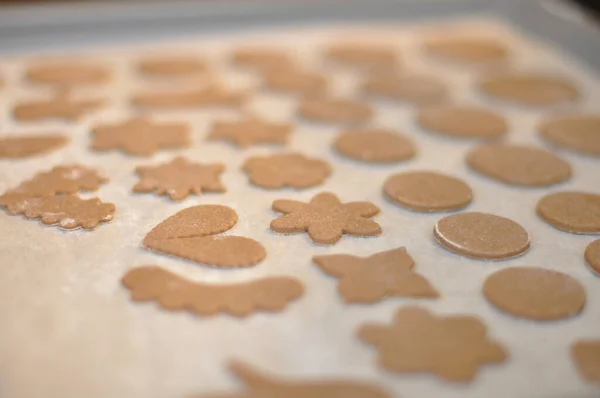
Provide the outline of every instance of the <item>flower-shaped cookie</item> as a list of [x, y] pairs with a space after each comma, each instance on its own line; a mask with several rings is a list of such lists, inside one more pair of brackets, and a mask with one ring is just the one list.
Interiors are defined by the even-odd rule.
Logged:
[[291, 187], [297, 189], [301, 189], [310, 187], [321, 184], [331, 173], [331, 168], [329, 164], [323, 160], [310, 158], [298, 153], [288, 153], [284, 154], [277, 154], [269, 156], [257, 156], [249, 158], [244, 164], [243, 168], [250, 180], [252, 184], [259, 186], [266, 189], [277, 189], [285, 187]]
[[478, 367], [486, 363], [500, 363], [506, 360], [507, 354], [502, 346], [488, 338], [485, 326], [477, 317], [461, 315], [438, 317], [419, 307], [407, 307], [397, 311], [392, 326], [365, 324], [357, 331], [360, 339], [376, 347], [379, 351], [379, 366], [397, 373], [431, 372], [448, 381], [470, 381], [475, 377]]
[[307, 203], [291, 200], [275, 200], [272, 205], [273, 210], [286, 214], [270, 222], [270, 228], [277, 233], [292, 234], [307, 232], [313, 242], [324, 245], [331, 245], [340, 240], [343, 234], [358, 236], [379, 236], [382, 231], [380, 225], [369, 218], [379, 213], [380, 209], [370, 202], [356, 202], [342, 203], [333, 193], [325, 192], [317, 195]]

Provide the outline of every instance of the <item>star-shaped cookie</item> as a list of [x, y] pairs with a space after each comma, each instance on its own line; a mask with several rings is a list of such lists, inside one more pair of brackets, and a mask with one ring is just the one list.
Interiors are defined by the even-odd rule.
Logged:
[[253, 116], [234, 121], [219, 121], [214, 124], [212, 130], [208, 136], [208, 140], [217, 140], [230, 142], [240, 147], [246, 147], [258, 144], [275, 144], [282, 145], [286, 144], [293, 127], [289, 124], [282, 124], [270, 123]]
[[425, 298], [435, 298], [439, 296], [426, 279], [413, 271], [414, 262], [404, 247], [377, 253], [367, 257], [361, 257], [345, 254], [316, 256], [312, 259], [323, 271], [330, 275], [340, 278], [338, 290], [346, 303], [372, 303], [381, 301], [390, 296]]
[[183, 200], [191, 194], [195, 194], [199, 195], [203, 192], [225, 192], [226, 189], [220, 181], [220, 174], [224, 172], [225, 166], [221, 164], [206, 164], [194, 163], [183, 157], [177, 157], [167, 163], [154, 166], [140, 166], [135, 169], [141, 179], [133, 188], [133, 192], [149, 192], [156, 191], [158, 195], [168, 195], [171, 200]]
[[273, 210], [285, 214], [271, 222], [270, 227], [275, 232], [286, 234], [293, 234], [307, 232], [310, 238], [317, 244], [330, 245], [340, 240], [343, 234], [358, 236], [379, 236], [382, 231], [380, 225], [369, 218], [379, 213], [380, 209], [370, 202], [356, 202], [342, 203], [333, 193], [325, 192], [317, 195], [307, 203], [291, 200], [275, 200], [272, 205]]

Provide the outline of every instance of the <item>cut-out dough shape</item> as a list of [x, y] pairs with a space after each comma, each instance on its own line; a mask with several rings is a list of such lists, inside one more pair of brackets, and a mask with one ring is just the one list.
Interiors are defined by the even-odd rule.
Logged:
[[313, 242], [323, 245], [333, 245], [342, 238], [343, 234], [366, 237], [377, 236], [382, 232], [380, 225], [369, 218], [379, 213], [380, 209], [370, 202], [356, 202], [342, 203], [333, 193], [325, 192], [315, 196], [307, 203], [291, 200], [280, 199], [273, 202], [272, 209], [285, 215], [271, 221], [270, 228], [275, 232], [285, 234], [295, 234], [307, 232]]
[[327, 92], [329, 80], [322, 74], [314, 72], [307, 72], [291, 70], [277, 70], [267, 74], [264, 79], [264, 83], [267, 89], [286, 94], [294, 94], [306, 96], [309, 95], [321, 95]]
[[206, 316], [224, 313], [239, 317], [244, 317], [258, 311], [281, 312], [290, 302], [299, 298], [303, 293], [304, 287], [297, 279], [289, 277], [270, 277], [234, 284], [210, 284], [194, 282], [178, 275], [156, 266], [141, 266], [129, 271], [122, 279], [122, 284], [131, 291], [131, 297], [133, 301], [155, 301], [163, 308], [170, 311], [188, 310], [198, 315]]
[[164, 57], [156, 57], [143, 59], [139, 61], [138, 70], [141, 74], [150, 77], [168, 77], [186, 77], [193, 76], [207, 72], [208, 67], [205, 61], [194, 57], [176, 56]]
[[208, 140], [225, 141], [236, 145], [239, 147], [247, 147], [253, 145], [264, 144], [285, 145], [288, 141], [293, 128], [292, 124], [282, 123], [271, 123], [253, 116], [249, 116], [236, 121], [219, 121], [214, 123], [208, 136]]
[[587, 155], [600, 157], [600, 115], [586, 115], [582, 114], [573, 116], [557, 117], [546, 120], [539, 127], [540, 134], [543, 139], [555, 147], [567, 149], [583, 154]]
[[490, 363], [501, 363], [507, 360], [506, 350], [488, 337], [485, 325], [476, 317], [463, 315], [437, 316], [420, 307], [408, 307], [397, 310], [392, 325], [366, 324], [359, 328], [358, 335], [361, 340], [376, 347], [379, 353], [378, 363], [381, 368], [397, 373], [430, 372], [447, 381], [460, 382], [473, 381], [480, 366]]
[[391, 100], [404, 101], [415, 104], [432, 103], [439, 102], [447, 98], [449, 90], [446, 83], [437, 77], [426, 75], [407, 74], [398, 76], [375, 76], [370, 78], [363, 83], [361, 87], [361, 92], [367, 95], [380, 97]]
[[530, 245], [529, 235], [523, 227], [510, 219], [486, 213], [472, 212], [466, 212], [445, 217], [437, 222], [434, 229], [434, 237], [441, 246], [457, 254], [476, 259], [501, 260], [508, 259], [522, 254], [529, 249]]
[[69, 121], [75, 121], [104, 105], [104, 101], [99, 99], [81, 100], [72, 99], [66, 94], [60, 94], [54, 98], [43, 100], [33, 100], [19, 103], [15, 106], [13, 114], [17, 120], [30, 122], [39, 121], [50, 119], [59, 119]]
[[496, 64], [505, 62], [509, 59], [510, 52], [506, 45], [496, 40], [476, 37], [446, 37], [427, 40], [424, 45], [426, 51], [439, 59], [457, 63], [475, 65]]
[[388, 297], [436, 298], [440, 296], [426, 279], [413, 271], [414, 262], [404, 247], [377, 253], [367, 257], [361, 257], [344, 254], [314, 256], [313, 260], [324, 272], [339, 279], [338, 291], [346, 303], [373, 303], [381, 301]]
[[401, 206], [414, 211], [423, 212], [434, 212], [456, 210], [463, 208], [470, 204], [473, 196], [471, 188], [462, 180], [441, 173], [430, 171], [411, 171], [392, 175], [384, 182], [383, 193], [388, 199]]
[[589, 382], [600, 384], [600, 340], [581, 340], [574, 342], [571, 346], [571, 356], [574, 363], [582, 378]]
[[200, 264], [222, 268], [235, 268], [252, 266], [263, 260], [266, 256], [266, 251], [260, 243], [252, 239], [239, 236], [213, 236], [233, 228], [237, 221], [237, 215], [233, 209], [220, 205], [198, 205], [184, 209], [164, 220], [148, 233], [143, 242], [144, 247], [153, 251], [186, 259]]
[[34, 83], [68, 86], [85, 85], [92, 85], [104, 83], [108, 81], [111, 75], [110, 71], [106, 66], [72, 63], [59, 63], [55, 64], [43, 64], [30, 66], [27, 70], [25, 75], [27, 80]]
[[584, 256], [586, 262], [588, 266], [596, 275], [600, 277], [600, 239], [591, 243], [586, 247]]
[[573, 317], [583, 310], [586, 299], [585, 291], [578, 281], [563, 273], [536, 267], [508, 267], [495, 272], [486, 279], [483, 286], [483, 294], [490, 303], [500, 310], [517, 317], [541, 321], [551, 321]]
[[394, 47], [377, 45], [378, 44], [349, 43], [347, 44], [337, 44], [330, 47], [325, 54], [326, 59], [332, 62], [342, 65], [375, 72], [380, 70], [387, 71], [399, 69], [400, 57]]
[[246, 92], [232, 90], [217, 86], [207, 86], [209, 87], [198, 89], [189, 89], [177, 91], [142, 93], [135, 95], [132, 99], [133, 105], [144, 108], [180, 109], [204, 107], [238, 107], [244, 103], [248, 97]]
[[421, 109], [417, 115], [417, 122], [426, 130], [444, 135], [452, 138], [463, 139], [494, 139], [499, 138], [506, 134], [508, 130], [508, 126], [504, 117], [497, 113], [482, 107], [463, 106], [451, 105], [439, 105], [437, 106], [431, 106]]
[[343, 156], [356, 160], [368, 163], [396, 163], [408, 160], [414, 157], [416, 153], [416, 149], [414, 143], [407, 137], [392, 130], [372, 128], [351, 130], [342, 132], [335, 141], [333, 145], [336, 151]]
[[93, 141], [91, 147], [97, 151], [120, 150], [128, 154], [136, 156], [150, 156], [162, 149], [168, 149], [183, 148], [190, 145], [189, 128], [188, 124], [178, 123], [159, 123], [148, 119], [140, 118], [133, 118], [124, 122], [110, 125], [99, 125], [93, 128]]
[[539, 74], [514, 73], [500, 76], [496, 76], [485, 79], [480, 83], [480, 90], [491, 97], [519, 105], [542, 106], [549, 106], [573, 101], [579, 98], [580, 94], [578, 88], [570, 81], [562, 77]]
[[354, 124], [369, 121], [373, 116], [374, 112], [371, 106], [367, 104], [356, 100], [336, 99], [308, 99], [301, 103], [298, 109], [298, 115], [303, 118], [312, 121], [326, 123]]
[[225, 394], [205, 394], [195, 395], [194, 398], [393, 398], [392, 394], [385, 389], [372, 382], [361, 381], [354, 378], [340, 379], [305, 379], [297, 380], [277, 378], [265, 375], [247, 365], [237, 361], [229, 363], [229, 369], [243, 385], [244, 389], [242, 392]]
[[266, 156], [257, 156], [249, 158], [243, 165], [243, 169], [248, 176], [251, 183], [257, 186], [267, 189], [278, 189], [286, 187], [290, 187], [296, 189], [302, 189], [322, 184], [327, 177], [331, 174], [331, 166], [326, 162], [320, 159], [310, 158], [298, 153], [285, 153]]
[[571, 176], [571, 167], [567, 162], [550, 152], [533, 147], [499, 143], [495, 144], [484, 144], [477, 147], [467, 154], [466, 159], [467, 163], [471, 169], [490, 178], [510, 185], [534, 187], [544, 187], [554, 185], [568, 180]]
[[563, 191], [546, 195], [540, 199], [537, 205], [537, 212], [540, 217], [549, 224], [558, 229], [568, 232], [578, 234], [600, 234], [600, 195], [591, 193], [572, 191]]
[[249, 68], [264, 72], [277, 71], [284, 69], [291, 69], [294, 64], [293, 60], [285, 51], [273, 48], [263, 48], [257, 47], [253, 48], [247, 47], [249, 48], [241, 48], [235, 51], [232, 57], [232, 62], [237, 66]]
[[11, 159], [25, 158], [50, 153], [64, 146], [69, 142], [68, 138], [61, 134], [44, 134], [42, 135], [33, 135], [21, 137], [16, 137], [12, 136], [8, 137], [0, 138], [0, 159], [4, 158]]
[[171, 200], [182, 200], [186, 198], [191, 194], [199, 195], [204, 192], [217, 192], [221, 193], [227, 190], [220, 180], [220, 176], [224, 171], [226, 167], [222, 164], [203, 164], [190, 162], [186, 157], [177, 157], [169, 162], [154, 166], [140, 166], [136, 168], [136, 172], [140, 177], [140, 181], [133, 187], [133, 191], [146, 193], [155, 191], [159, 195], [168, 195]]

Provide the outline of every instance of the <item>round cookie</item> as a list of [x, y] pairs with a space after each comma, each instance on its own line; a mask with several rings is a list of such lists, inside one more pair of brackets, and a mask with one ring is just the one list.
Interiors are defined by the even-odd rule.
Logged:
[[540, 199], [537, 205], [537, 212], [540, 217], [555, 228], [568, 232], [578, 234], [600, 234], [600, 195], [591, 193], [572, 191], [563, 191], [547, 195]]
[[600, 276], [600, 238], [599, 240], [594, 241], [587, 246], [585, 252], [584, 256], [587, 264], [590, 269], [598, 276]]
[[323, 74], [316, 73], [297, 71], [292, 70], [288, 71], [277, 70], [266, 74], [264, 82], [267, 88], [274, 91], [283, 93], [303, 95], [316, 95], [323, 94], [327, 89], [329, 81]]
[[341, 133], [334, 143], [334, 147], [337, 152], [343, 156], [353, 159], [369, 163], [395, 163], [413, 158], [416, 152], [413, 142], [408, 138], [391, 130], [379, 129], [361, 129], [348, 131]]
[[576, 115], [566, 117], [550, 119], [542, 123], [539, 128], [540, 135], [544, 140], [557, 147], [571, 150], [580, 153], [593, 156], [600, 156], [600, 115]]
[[443, 81], [433, 76], [419, 75], [383, 76], [378, 75], [367, 80], [361, 86], [362, 93], [368, 95], [381, 97], [393, 100], [404, 101], [415, 103], [427, 103], [438, 102], [445, 99], [448, 95], [448, 87]]
[[332, 62], [342, 65], [361, 69], [382, 70], [391, 70], [397, 68], [399, 63], [399, 58], [394, 47], [389, 47], [371, 44], [363, 44], [349, 43], [347, 44], [339, 44], [331, 46], [325, 54], [327, 59]]
[[573, 317], [581, 312], [585, 305], [586, 297], [584, 289], [578, 281], [563, 273], [536, 267], [510, 267], [498, 271], [489, 276], [483, 284], [483, 294], [490, 303], [500, 310], [515, 316], [540, 321], [549, 321]]
[[543, 187], [558, 184], [570, 178], [571, 174], [571, 168], [567, 162], [550, 152], [532, 147], [498, 143], [480, 145], [467, 154], [466, 160], [471, 169], [485, 176], [510, 185], [534, 187]]
[[503, 260], [518, 256], [528, 250], [530, 246], [528, 233], [522, 226], [510, 219], [486, 213], [474, 212], [467, 212], [448, 216], [438, 220], [434, 228], [434, 237], [441, 246], [460, 255], [476, 259], [497, 260]]
[[498, 99], [522, 105], [543, 106], [548, 106], [575, 100], [580, 96], [579, 90], [572, 82], [562, 77], [540, 74], [513, 73], [500, 76], [491, 77], [484, 80], [480, 83], [480, 88], [485, 94]]
[[444, 174], [430, 171], [411, 171], [392, 175], [385, 182], [383, 188], [383, 192], [386, 197], [395, 203], [414, 211], [425, 212], [432, 212], [456, 210], [460, 209], [468, 205], [472, 200], [472, 190], [464, 181]]
[[456, 37], [452, 38], [442, 38], [429, 40], [425, 44], [425, 50], [432, 55], [441, 59], [453, 62], [469, 64], [481, 64], [500, 63], [506, 61], [509, 56], [509, 50], [504, 44], [498, 41], [491, 39], [472, 37]]
[[454, 138], [465, 139], [492, 139], [501, 137], [507, 132], [508, 128], [507, 123], [504, 117], [490, 110], [484, 108], [467, 106], [445, 105], [439, 105], [437, 106], [431, 106], [421, 109], [417, 115], [417, 121], [421, 126], [427, 130]]
[[298, 111], [298, 115], [306, 119], [313, 121], [327, 123], [358, 123], [367, 121], [372, 118], [374, 111], [368, 104], [356, 100], [336, 99], [310, 99], [301, 103]]

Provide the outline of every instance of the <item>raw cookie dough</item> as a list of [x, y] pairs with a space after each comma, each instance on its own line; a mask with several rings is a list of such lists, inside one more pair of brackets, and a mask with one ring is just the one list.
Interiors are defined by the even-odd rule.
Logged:
[[546, 195], [540, 199], [537, 205], [537, 212], [540, 217], [555, 228], [568, 232], [578, 234], [596, 234], [600, 233], [600, 195], [591, 193], [575, 191], [563, 191]]
[[540, 321], [549, 321], [573, 317], [583, 310], [586, 298], [585, 291], [578, 281], [563, 273], [536, 267], [510, 267], [499, 270], [487, 277], [483, 286], [483, 294], [490, 303], [500, 310], [515, 316]]
[[383, 46], [376, 44], [365, 44], [350, 43], [346, 44], [336, 44], [327, 49], [325, 55], [326, 59], [330, 61], [341, 65], [353, 67], [369, 71], [387, 71], [396, 70], [399, 65], [399, 57], [395, 48], [390, 46]]
[[308, 99], [301, 103], [298, 109], [298, 115], [303, 118], [313, 121], [325, 123], [336, 123], [349, 124], [365, 122], [371, 119], [374, 113], [372, 107], [366, 103], [355, 100], [328, 98], [320, 99]]
[[268, 277], [235, 284], [211, 284], [194, 282], [157, 266], [141, 266], [127, 272], [122, 279], [123, 285], [131, 291], [131, 300], [140, 302], [155, 301], [165, 310], [174, 311], [187, 310], [199, 315], [208, 316], [223, 313], [239, 317], [244, 317], [259, 311], [280, 312], [292, 301], [303, 295], [304, 287], [297, 279], [289, 277]]
[[485, 325], [477, 317], [464, 315], [438, 316], [422, 308], [413, 306], [398, 309], [391, 325], [365, 324], [359, 328], [358, 335], [360, 339], [378, 350], [378, 366], [395, 373], [413, 373], [430, 372], [447, 381], [460, 382], [468, 382], [474, 379], [479, 367], [487, 363], [501, 363], [507, 360], [506, 350], [488, 336]]
[[66, 145], [70, 141], [67, 137], [61, 134], [47, 133], [49, 134], [22, 136], [11, 136], [0, 138], [0, 159], [14, 159], [23, 158], [50, 153]]
[[327, 177], [331, 174], [331, 166], [326, 162], [320, 159], [310, 158], [298, 153], [284, 153], [267, 156], [257, 156], [247, 159], [243, 166], [243, 170], [248, 176], [251, 183], [257, 186], [267, 189], [277, 189], [288, 187], [299, 189], [309, 188], [316, 185], [322, 184]]
[[233, 90], [216, 85], [210, 85], [206, 87], [195, 89], [173, 90], [158, 92], [153, 92], [139, 93], [134, 95], [131, 101], [133, 105], [141, 108], [156, 109], [176, 109], [217, 107], [236, 108], [242, 105], [248, 98], [247, 92], [239, 90]]
[[97, 99], [83, 100], [78, 100], [70, 98], [68, 94], [60, 93], [59, 95], [47, 100], [35, 100], [18, 103], [15, 107], [13, 113], [14, 117], [19, 121], [34, 122], [52, 119], [56, 119], [70, 121], [75, 121], [99, 108], [104, 105], [105, 101]]
[[413, 158], [416, 153], [415, 145], [409, 138], [392, 130], [375, 128], [360, 129], [348, 130], [341, 133], [335, 141], [333, 145], [335, 149], [340, 155], [356, 160], [369, 163], [395, 163], [407, 160]]
[[506, 45], [499, 41], [492, 39], [473, 37], [446, 37], [431, 39], [425, 42], [424, 46], [426, 51], [430, 54], [443, 60], [459, 63], [477, 65], [502, 63], [508, 60], [509, 56], [509, 51]]
[[25, 74], [26, 79], [31, 82], [41, 84], [45, 84], [69, 86], [99, 84], [104, 83], [109, 80], [111, 73], [107, 67], [99, 65], [92, 65], [80, 63], [65, 63], [57, 63], [33, 65], [28, 68]]
[[551, 152], [533, 147], [510, 144], [496, 143], [498, 144], [484, 144], [477, 147], [467, 154], [466, 160], [471, 169], [488, 177], [510, 185], [534, 187], [544, 187], [554, 185], [568, 180], [571, 176], [571, 168], [569, 164]]
[[273, 91], [286, 94], [294, 94], [307, 96], [310, 95], [322, 95], [328, 90], [329, 81], [326, 76], [320, 73], [312, 72], [308, 72], [297, 70], [275, 70], [265, 75], [264, 82], [266, 88]]
[[411, 171], [391, 175], [385, 182], [383, 188], [384, 195], [390, 200], [404, 207], [414, 211], [425, 212], [432, 212], [456, 210], [460, 209], [470, 204], [473, 196], [471, 188], [463, 181], [457, 178], [440, 173], [431, 171]]
[[270, 227], [274, 232], [285, 234], [295, 234], [307, 232], [313, 242], [323, 245], [333, 245], [342, 238], [343, 234], [367, 237], [380, 235], [382, 231], [380, 225], [369, 218], [378, 214], [381, 209], [369, 202], [356, 202], [342, 203], [333, 193], [325, 192], [314, 196], [308, 203], [292, 200], [279, 199], [273, 202], [272, 209], [277, 212], [285, 214], [271, 222]]
[[526, 230], [520, 225], [510, 219], [486, 213], [474, 212], [467, 212], [444, 217], [437, 222], [434, 229], [434, 237], [441, 246], [460, 255], [476, 259], [495, 260], [505, 260], [520, 255], [529, 249], [530, 245], [529, 236]]
[[169, 162], [154, 166], [138, 166], [135, 171], [140, 177], [140, 181], [133, 187], [133, 191], [139, 193], [141, 192], [146, 193], [155, 191], [159, 195], [168, 195], [171, 200], [182, 200], [186, 198], [191, 194], [201, 195], [204, 192], [216, 192], [221, 193], [227, 190], [220, 180], [220, 176], [225, 170], [224, 164], [205, 164], [190, 162], [187, 158], [179, 156]]
[[324, 272], [339, 279], [338, 291], [346, 303], [372, 303], [379, 302], [389, 297], [436, 298], [440, 296], [437, 292], [424, 277], [413, 271], [414, 262], [404, 247], [377, 253], [367, 257], [360, 257], [347, 254], [339, 254], [315, 256], [313, 260]]
[[598, 276], [600, 276], [600, 239], [595, 241], [594, 241], [587, 246], [585, 252], [584, 256], [587, 264], [590, 269]]
[[245, 48], [241, 48], [235, 51], [232, 57], [232, 62], [236, 65], [253, 69], [258, 71], [265, 72], [292, 69], [294, 62], [288, 53], [280, 49], [264, 47], [249, 47]]
[[429, 131], [445, 135], [452, 138], [465, 139], [493, 139], [501, 137], [506, 134], [508, 130], [508, 126], [505, 118], [499, 114], [483, 107], [452, 105], [439, 105], [435, 106], [431, 106], [420, 109], [416, 118], [421, 127]]
[[582, 378], [589, 382], [600, 384], [600, 340], [580, 340], [575, 342], [571, 346], [571, 356]]
[[247, 116], [238, 120], [228, 121], [218, 121], [214, 123], [207, 138], [208, 140], [223, 141], [229, 142], [240, 147], [247, 147], [252, 145], [267, 144], [284, 145], [289, 141], [289, 137], [293, 129], [293, 125], [286, 123], [273, 123], [254, 116]]
[[138, 70], [141, 74], [150, 77], [186, 77], [193, 76], [207, 72], [207, 65], [205, 61], [196, 57], [176, 56], [169, 57], [160, 57], [146, 58], [139, 61]]
[[182, 210], [164, 220], [149, 232], [144, 239], [143, 246], [149, 250], [186, 259], [201, 264], [223, 268], [235, 268], [252, 266], [263, 260], [266, 256], [266, 251], [260, 243], [252, 239], [238, 236], [214, 236], [232, 229], [237, 221], [237, 215], [234, 210], [226, 206], [218, 205], [197, 205]]
[[446, 83], [437, 77], [426, 75], [405, 74], [407, 75], [385, 76], [378, 75], [371, 77], [364, 82], [360, 88], [363, 94], [381, 97], [392, 100], [404, 101], [417, 104], [439, 102], [447, 98], [449, 89]]
[[580, 97], [579, 89], [570, 81], [562, 77], [541, 74], [513, 73], [504, 75], [492, 77], [485, 79], [480, 83], [480, 88], [485, 94], [498, 99], [522, 105], [541, 106], [549, 106], [572, 101]]
[[540, 134], [543, 139], [554, 146], [571, 150], [582, 154], [600, 157], [600, 115], [582, 115], [577, 115], [562, 117], [557, 117], [546, 120], [539, 127]]

